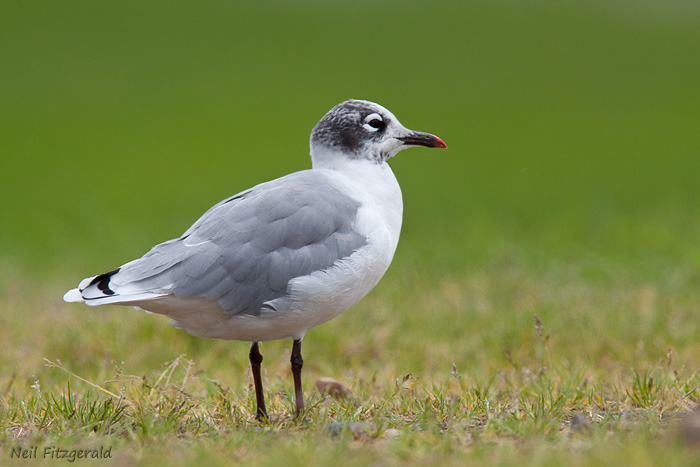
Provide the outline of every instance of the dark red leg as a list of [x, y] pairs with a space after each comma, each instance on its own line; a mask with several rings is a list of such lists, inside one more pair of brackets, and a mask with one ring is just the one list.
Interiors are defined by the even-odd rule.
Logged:
[[261, 365], [263, 358], [259, 351], [259, 346], [257, 342], [253, 342], [250, 350], [249, 357], [251, 365], [251, 369], [253, 374], [254, 383], [256, 395], [256, 402], [257, 406], [256, 417], [259, 420], [267, 419], [268, 417], [265, 404], [261, 374]]
[[299, 418], [303, 415], [304, 409], [304, 402], [302, 385], [301, 372], [303, 365], [303, 361], [301, 353], [301, 340], [293, 340], [293, 347], [290, 360], [294, 381], [294, 385], [296, 408], [296, 417]]

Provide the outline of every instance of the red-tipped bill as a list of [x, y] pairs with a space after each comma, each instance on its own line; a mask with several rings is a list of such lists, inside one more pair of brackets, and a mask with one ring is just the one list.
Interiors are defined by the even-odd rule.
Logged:
[[420, 132], [413, 132], [406, 136], [396, 138], [400, 140], [406, 145], [415, 146], [422, 146], [434, 148], [447, 148], [445, 142], [440, 138], [434, 135], [428, 133]]

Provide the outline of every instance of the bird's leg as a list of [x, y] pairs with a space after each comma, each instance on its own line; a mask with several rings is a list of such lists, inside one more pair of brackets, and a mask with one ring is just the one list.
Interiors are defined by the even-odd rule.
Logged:
[[256, 402], [257, 408], [256, 415], [256, 419], [261, 420], [268, 418], [265, 403], [261, 375], [261, 365], [263, 358], [259, 351], [259, 345], [257, 342], [253, 342], [250, 350], [249, 357], [251, 365], [251, 369], [253, 374], [254, 383], [256, 395]]
[[303, 415], [304, 409], [304, 402], [302, 385], [301, 372], [303, 365], [303, 361], [301, 353], [301, 339], [293, 340], [293, 347], [290, 360], [294, 381], [294, 385], [296, 408], [296, 417], [299, 418]]

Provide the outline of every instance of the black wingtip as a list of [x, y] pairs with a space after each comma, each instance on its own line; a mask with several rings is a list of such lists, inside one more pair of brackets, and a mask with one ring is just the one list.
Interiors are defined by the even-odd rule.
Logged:
[[109, 281], [111, 277], [120, 271], [120, 268], [101, 274], [97, 276], [92, 280], [88, 286], [97, 285], [97, 288], [101, 291], [106, 295], [113, 295], [116, 293], [109, 288]]

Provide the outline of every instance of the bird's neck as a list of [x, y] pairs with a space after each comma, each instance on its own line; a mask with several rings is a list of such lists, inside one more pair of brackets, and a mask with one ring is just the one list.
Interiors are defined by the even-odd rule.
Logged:
[[345, 170], [346, 167], [359, 165], [372, 165], [376, 166], [383, 165], [384, 161], [381, 157], [373, 158], [367, 157], [363, 157], [359, 155], [349, 155], [341, 151], [321, 145], [312, 145], [311, 150], [312, 168], [317, 168], [341, 170]]

